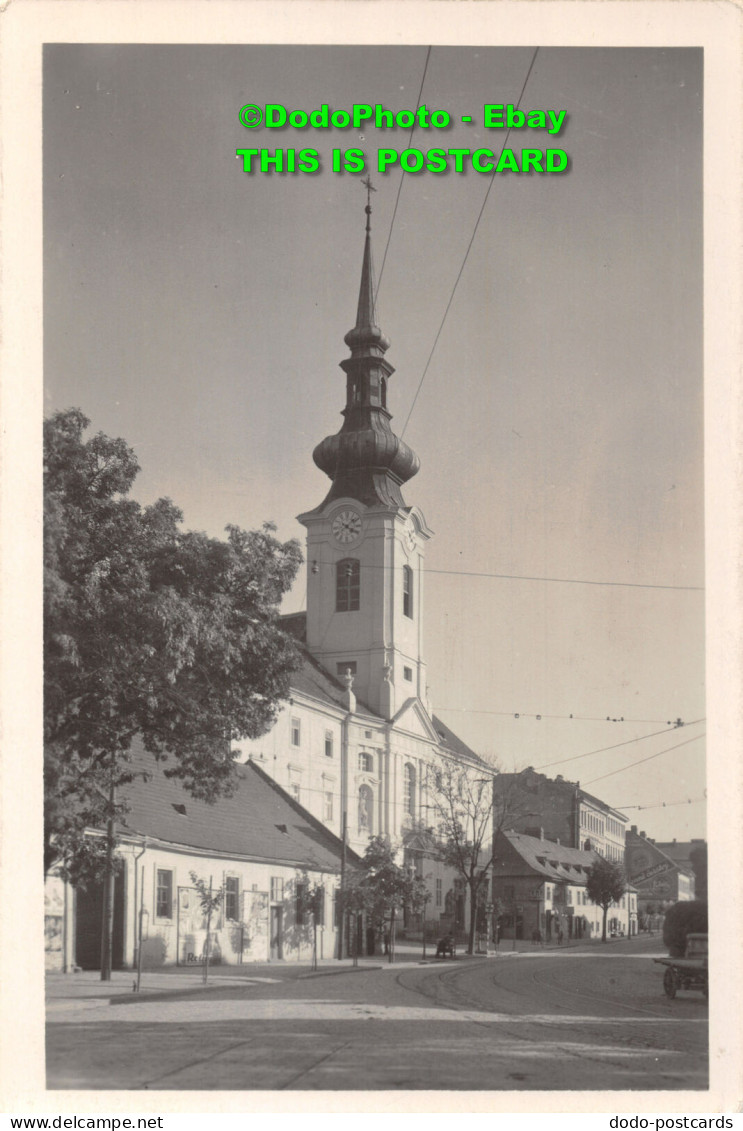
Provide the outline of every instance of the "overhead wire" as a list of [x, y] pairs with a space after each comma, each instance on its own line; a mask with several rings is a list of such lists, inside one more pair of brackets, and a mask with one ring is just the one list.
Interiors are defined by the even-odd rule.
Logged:
[[532, 718], [536, 720], [553, 720], [625, 723], [665, 723], [672, 729], [687, 725], [679, 716], [676, 720], [666, 720], [656, 719], [603, 716], [582, 716], [574, 714], [557, 714], [529, 712], [499, 711], [483, 709], [446, 707], [437, 705], [437, 712], [451, 712], [469, 714], [481, 714], [508, 717], [517, 719], [522, 718]]
[[[403, 438], [415, 406], [454, 298], [478, 230], [495, 178], [496, 163], [469, 242], [437, 332], [409, 411], [400, 435], [401, 440]], [[515, 107], [518, 110], [538, 54], [539, 46], [534, 51], [520, 94]], [[510, 126], [505, 135], [499, 156], [503, 153], [511, 131]]]
[[[597, 749], [592, 751], [551, 762], [544, 765], [540, 769], [550, 768], [557, 765], [561, 765], [596, 754], [606, 752], [634, 742], [642, 741], [678, 729], [675, 725], [650, 734], [635, 737], [613, 745]], [[704, 721], [704, 719], [698, 719], [686, 724], [685, 722], [684, 726], [691, 726]]]
[[664, 754], [706, 737], [704, 733], [673, 746], [657, 752], [650, 756], [632, 763], [591, 780], [585, 784], [590, 785], [625, 771], [638, 765], [643, 764]]
[[[394, 206], [393, 213], [378, 278], [374, 298], [376, 303], [381, 285], [385, 265], [402, 189], [406, 174], [404, 168], [401, 174]], [[430, 45], [427, 50], [426, 58], [417, 99], [414, 119], [408, 140], [408, 148], [410, 148], [417, 123], [417, 113], [421, 104], [421, 99], [432, 48]]]
[[[498, 579], [532, 581], [552, 583], [588, 585], [602, 587], [623, 587], [647, 589], [690, 591], [704, 591], [704, 586], [674, 585], [655, 583], [637, 583], [618, 581], [602, 581], [573, 578], [564, 578], [530, 575], [515, 575], [493, 572], [441, 569], [424, 566], [423, 573], [429, 574]], [[395, 568], [384, 564], [363, 563], [364, 570]], [[313, 559], [310, 565], [335, 567], [336, 562]]]

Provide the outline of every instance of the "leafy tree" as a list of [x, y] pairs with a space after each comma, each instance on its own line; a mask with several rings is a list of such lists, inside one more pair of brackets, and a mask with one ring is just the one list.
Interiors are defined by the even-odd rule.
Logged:
[[663, 940], [669, 951], [670, 957], [683, 957], [686, 949], [686, 935], [695, 932], [708, 932], [708, 911], [707, 902], [696, 901], [680, 901], [671, 906], [666, 913], [663, 924]]
[[612, 903], [618, 903], [627, 890], [627, 880], [623, 869], [620, 865], [603, 858], [599, 857], [587, 872], [586, 891], [592, 902], [603, 909], [602, 936], [602, 942], [606, 942], [606, 927], [608, 910]]
[[[146, 749], [158, 759], [171, 759], [165, 775], [179, 778], [192, 795], [212, 802], [230, 791], [235, 781], [232, 742], [264, 733], [275, 721], [278, 705], [288, 695], [290, 676], [300, 661], [294, 641], [278, 629], [278, 604], [292, 582], [302, 557], [297, 542], [279, 543], [270, 524], [250, 533], [230, 525], [226, 542], [181, 529], [182, 514], [168, 498], [143, 508], [128, 495], [140, 466], [126, 442], [99, 434], [84, 440], [89, 422], [80, 410], [72, 409], [52, 416], [44, 426], [45, 518], [44, 562], [45, 636], [45, 868], [56, 862], [73, 882], [104, 880], [109, 928], [113, 911], [112, 878], [116, 822], [125, 811], [120, 788], [130, 781], [129, 752], [133, 736], [140, 734]], [[107, 829], [105, 838], [86, 839], [85, 828]]]
[[469, 890], [469, 905], [468, 954], [474, 953], [478, 908], [486, 899], [488, 879], [496, 856], [499, 832], [510, 826], [518, 816], [518, 778], [510, 778], [505, 788], [497, 789], [497, 772], [494, 768], [486, 778], [483, 770], [462, 764], [442, 761], [429, 776], [428, 789], [438, 821], [439, 857], [444, 863], [455, 869]]
[[341, 897], [341, 905], [345, 911], [366, 912], [373, 924], [384, 926], [388, 922], [390, 935], [389, 962], [394, 961], [394, 937], [397, 912], [406, 905], [417, 912], [425, 900], [426, 892], [425, 881], [412, 870], [396, 863], [396, 851], [387, 837], [375, 836], [370, 841], [360, 865], [356, 871], [347, 875]]

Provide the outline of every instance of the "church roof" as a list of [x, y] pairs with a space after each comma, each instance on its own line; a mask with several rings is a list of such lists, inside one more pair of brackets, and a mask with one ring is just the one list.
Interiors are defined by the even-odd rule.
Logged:
[[[301, 666], [291, 676], [291, 689], [339, 708], [346, 710], [345, 687], [314, 658], [305, 645], [306, 621], [306, 612], [281, 616], [281, 628], [296, 639], [299, 644], [302, 661]], [[357, 709], [364, 715], [382, 722], [382, 717], [361, 700], [357, 699]]]
[[[306, 628], [306, 612], [285, 615], [281, 619], [281, 627], [299, 642], [303, 660], [302, 666], [293, 674], [291, 684], [293, 689], [345, 709], [344, 687], [313, 657], [304, 644]], [[469, 747], [437, 716], [433, 714], [432, 722], [443, 752], [481, 765], [490, 770], [494, 769]], [[381, 716], [359, 700], [357, 704], [364, 714], [381, 722], [385, 721]]]
[[165, 777], [165, 770], [174, 765], [174, 759], [159, 763], [145, 751], [140, 738], [132, 742], [132, 769], [138, 776], [120, 791], [130, 809], [119, 827], [122, 831], [179, 846], [217, 854], [336, 873], [340, 870], [341, 840], [285, 792], [255, 763], [249, 762], [236, 767], [237, 786], [232, 796], [221, 798], [212, 804], [193, 798], [178, 780]]
[[434, 714], [432, 720], [442, 747], [447, 751], [455, 755], [475, 762], [491, 770], [494, 768], [490, 765], [463, 742], [439, 717]]

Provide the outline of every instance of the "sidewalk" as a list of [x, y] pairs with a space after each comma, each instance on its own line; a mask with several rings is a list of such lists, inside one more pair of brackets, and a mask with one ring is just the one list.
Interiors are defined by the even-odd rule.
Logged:
[[[428, 965], [446, 967], [455, 962], [496, 961], [520, 955], [582, 950], [595, 952], [601, 944], [599, 940], [584, 940], [538, 945], [522, 940], [502, 940], [496, 952], [467, 955], [461, 947], [455, 959], [435, 959], [435, 945], [427, 945], [425, 961], [420, 943], [400, 942], [395, 946], [395, 962], [390, 964], [386, 955], [362, 956], [355, 965], [351, 958], [318, 960], [318, 970], [312, 970], [310, 963], [252, 963], [241, 966], [211, 966], [207, 985], [202, 984], [202, 967], [166, 967], [155, 970], [143, 970], [138, 997], [189, 992], [198, 993], [216, 986], [232, 985], [237, 986], [278, 984], [289, 981], [374, 971], [396, 971]], [[92, 1002], [135, 996], [136, 970], [114, 970], [110, 981], [102, 982], [98, 971], [84, 971], [73, 974], [50, 973], [46, 974], [46, 995], [52, 1014], [61, 1008], [50, 1003], [69, 1001]], [[634, 936], [630, 942], [647, 945], [647, 936]], [[607, 940], [606, 947], [611, 945], [625, 940]]]

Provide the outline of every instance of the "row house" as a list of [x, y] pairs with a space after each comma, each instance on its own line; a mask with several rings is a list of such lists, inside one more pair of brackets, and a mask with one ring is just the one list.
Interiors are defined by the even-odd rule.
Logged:
[[[498, 833], [493, 871], [493, 901], [499, 901], [501, 912], [501, 933], [504, 938], [555, 940], [561, 937], [565, 940], [601, 937], [604, 911], [589, 899], [586, 890], [588, 872], [597, 858], [596, 852], [572, 848], [563, 844], [513, 831]], [[629, 883], [620, 901], [608, 910], [607, 929], [617, 934], [632, 935], [638, 933], [637, 893]]]

